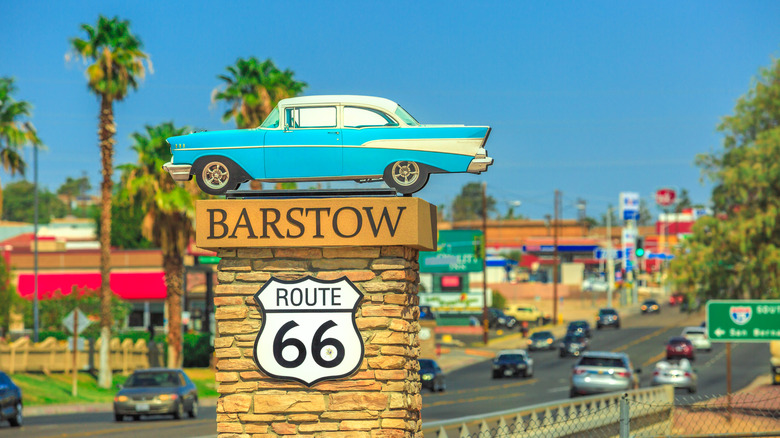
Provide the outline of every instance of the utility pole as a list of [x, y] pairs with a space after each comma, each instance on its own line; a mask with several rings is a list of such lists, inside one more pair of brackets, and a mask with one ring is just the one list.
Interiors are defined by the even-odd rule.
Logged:
[[482, 255], [483, 291], [483, 341], [486, 346], [488, 343], [489, 328], [488, 319], [487, 295], [486, 266], [486, 245], [487, 241], [486, 237], [487, 225], [487, 210], [486, 187], [486, 182], [483, 181], [482, 186], [482, 232], [483, 230]]
[[560, 191], [556, 189], [554, 199], [554, 210], [553, 233], [554, 260], [553, 271], [553, 324], [558, 325], [558, 287], [557, 289], [559, 270], [558, 239], [559, 208], [560, 198]]
[[608, 285], [607, 294], [607, 307], [612, 307], [614, 278], [615, 276], [614, 265], [613, 246], [611, 226], [611, 221], [612, 207], [608, 207], [606, 220], [607, 230], [607, 241], [608, 239], [607, 248], [607, 281]]
[[35, 343], [39, 342], [39, 303], [38, 264], [38, 226], [39, 206], [38, 183], [38, 146], [33, 144], [34, 178], [34, 258], [34, 296], [33, 311], [34, 327], [33, 340]]

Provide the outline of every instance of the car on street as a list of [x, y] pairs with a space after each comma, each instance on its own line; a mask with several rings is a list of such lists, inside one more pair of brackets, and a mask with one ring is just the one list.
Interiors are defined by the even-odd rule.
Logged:
[[589, 346], [589, 339], [582, 333], [572, 332], [566, 334], [562, 339], [559, 345], [559, 357], [576, 356], [580, 356]]
[[0, 371], [0, 421], [7, 420], [12, 427], [19, 427], [23, 425], [23, 406], [21, 389], [16, 385], [6, 373]]
[[609, 285], [607, 281], [599, 277], [590, 277], [583, 280], [581, 287], [581, 291], [596, 292], [607, 292]]
[[493, 379], [505, 377], [522, 376], [528, 378], [533, 375], [533, 368], [534, 360], [530, 358], [526, 350], [518, 349], [500, 350], [492, 362], [492, 371], [491, 375]]
[[517, 325], [517, 321], [514, 317], [506, 315], [502, 310], [495, 308], [488, 308], [488, 324], [489, 328], [501, 328], [512, 329]]
[[577, 361], [572, 370], [570, 382], [570, 397], [593, 394], [607, 393], [637, 389], [639, 385], [638, 375], [641, 370], [633, 368], [633, 364], [626, 353], [618, 353], [602, 351], [593, 351], [584, 353]]
[[590, 324], [584, 320], [576, 320], [578, 321], [573, 321], [568, 324], [567, 329], [567, 333], [581, 333], [585, 335], [585, 336], [589, 338], [592, 336]]
[[712, 347], [711, 341], [709, 339], [707, 333], [707, 329], [703, 327], [685, 327], [680, 335], [691, 341], [694, 346], [696, 350], [703, 350], [709, 352], [711, 351]]
[[694, 347], [691, 341], [681, 336], [676, 336], [671, 338], [670, 338], [666, 345], [666, 360], [685, 358], [689, 360], [695, 360]]
[[505, 307], [504, 309], [504, 313], [515, 318], [518, 322], [524, 322], [533, 323], [537, 325], [542, 325], [545, 318], [543, 314], [536, 306], [527, 304], [513, 304]]
[[161, 368], [137, 369], [127, 379], [115, 397], [113, 406], [115, 421], [122, 421], [126, 416], [136, 420], [145, 415], [172, 415], [177, 419], [183, 418], [187, 415], [192, 418], [198, 417], [198, 397], [197, 388], [184, 371], [180, 369]]
[[620, 317], [618, 313], [615, 309], [611, 308], [601, 308], [596, 318], [596, 325], [598, 330], [604, 327], [613, 327], [619, 329], [621, 325]]
[[398, 192], [406, 195], [422, 190], [432, 173], [482, 173], [494, 162], [487, 154], [485, 147], [491, 128], [486, 126], [444, 125], [421, 124], [397, 103], [381, 97], [342, 95], [293, 97], [281, 100], [259, 127], [248, 129], [201, 132], [167, 138], [173, 157], [163, 167], [175, 181], [186, 181], [195, 178], [200, 189], [207, 194], [222, 195], [249, 180], [274, 182], [341, 181], [372, 182], [383, 181]]
[[672, 306], [678, 305], [683, 303], [685, 296], [684, 294], [678, 292], [673, 294], [669, 297], [669, 304]]
[[682, 388], [687, 389], [689, 393], [695, 393], [697, 390], [697, 375], [689, 360], [684, 358], [677, 360], [661, 361], [656, 364], [651, 382], [652, 386], [666, 385], [667, 384], [672, 385], [676, 388]]
[[433, 392], [442, 392], [446, 390], [446, 376], [436, 361], [431, 359], [419, 359], [419, 368], [418, 375], [419, 373], [421, 383], [423, 388], [427, 388]]
[[541, 350], [553, 350], [556, 348], [555, 343], [555, 338], [551, 331], [539, 331], [531, 334], [530, 338], [527, 341], [528, 347], [526, 348], [530, 351]]
[[652, 299], [647, 299], [641, 304], [640, 309], [642, 314], [656, 313], [660, 313], [661, 309], [660, 310], [660, 305], [656, 300]]

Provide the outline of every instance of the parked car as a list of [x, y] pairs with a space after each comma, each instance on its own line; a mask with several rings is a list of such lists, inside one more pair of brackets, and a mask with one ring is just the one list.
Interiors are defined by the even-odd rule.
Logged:
[[694, 351], [694, 347], [691, 341], [681, 336], [677, 336], [669, 339], [669, 340], [666, 346], [666, 360], [684, 358], [690, 360], [695, 360]]
[[707, 329], [703, 327], [685, 327], [680, 335], [691, 341], [694, 346], [696, 350], [702, 350], [710, 352], [712, 348], [712, 345], [707, 335]]
[[592, 335], [590, 326], [588, 322], [583, 320], [579, 320], [570, 322], [567, 328], [567, 333], [583, 333], [586, 337], [590, 338]]
[[555, 350], [555, 338], [551, 331], [539, 331], [533, 333], [527, 341], [529, 351], [542, 350]]
[[16, 385], [6, 373], [0, 371], [0, 421], [8, 421], [12, 427], [19, 427], [23, 425], [23, 406], [21, 389]]
[[570, 397], [592, 394], [607, 393], [635, 389], [639, 387], [638, 375], [641, 371], [634, 368], [627, 354], [599, 351], [594, 352], [585, 352], [578, 360], [572, 370], [570, 385]]
[[423, 388], [429, 389], [433, 392], [442, 392], [446, 390], [446, 376], [436, 361], [431, 359], [418, 359], [420, 369], [418, 372], [420, 379]]
[[194, 176], [201, 190], [209, 194], [218, 195], [237, 188], [239, 184], [252, 179], [273, 182], [333, 180], [348, 180], [360, 182], [383, 181], [404, 195], [420, 191], [426, 184], [431, 173], [482, 173], [494, 162], [487, 154], [485, 146], [491, 128], [487, 126], [437, 125], [421, 124], [398, 104], [388, 99], [366, 96], [333, 95], [295, 97], [281, 100], [259, 127], [253, 129], [200, 132], [168, 138], [173, 156], [163, 167], [177, 181], [188, 181]]
[[619, 330], [621, 323], [620, 318], [618, 313], [615, 309], [611, 308], [604, 308], [600, 309], [596, 319], [596, 324], [598, 331], [603, 327], [613, 327]]
[[660, 310], [660, 305], [656, 300], [652, 299], [646, 299], [641, 305], [640, 309], [642, 314], [655, 313], [660, 313], [661, 309]]
[[506, 315], [502, 310], [494, 308], [488, 308], [488, 326], [491, 328], [501, 328], [512, 329], [517, 325], [517, 321], [514, 317]]
[[697, 375], [689, 360], [683, 358], [678, 360], [661, 361], [656, 364], [651, 383], [652, 386], [664, 385], [667, 384], [672, 385], [676, 388], [682, 388], [686, 389], [691, 393], [697, 392]]
[[579, 356], [589, 347], [589, 339], [582, 333], [572, 332], [566, 334], [559, 345], [559, 357], [575, 356]]
[[669, 303], [672, 307], [673, 306], [683, 303], [685, 296], [684, 294], [678, 292], [673, 294], [669, 297]]
[[135, 370], [114, 398], [114, 415], [116, 421], [122, 421], [126, 415], [137, 421], [143, 415], [172, 415], [177, 419], [181, 419], [187, 414], [192, 418], [198, 417], [198, 397], [197, 388], [183, 370], [179, 369], [157, 368]]
[[533, 366], [534, 360], [528, 356], [527, 350], [517, 349], [511, 350], [502, 350], [498, 352], [492, 363], [492, 378], [495, 379], [505, 377], [518, 376], [522, 376], [527, 378], [533, 376]]
[[534, 305], [522, 304], [516, 304], [512, 305], [509, 305], [504, 308], [504, 311], [507, 315], [512, 316], [519, 322], [525, 321], [530, 323], [534, 323], [538, 325], [543, 325], [545, 317], [542, 312]]
[[584, 279], [581, 288], [582, 291], [595, 292], [607, 292], [609, 285], [607, 281], [599, 277], [591, 277]]

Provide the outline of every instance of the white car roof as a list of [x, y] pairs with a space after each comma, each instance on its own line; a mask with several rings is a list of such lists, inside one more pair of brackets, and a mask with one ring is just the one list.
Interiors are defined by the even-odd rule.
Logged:
[[397, 103], [385, 98], [371, 96], [349, 95], [315, 95], [313, 96], [303, 96], [284, 99], [279, 102], [279, 106], [286, 106], [312, 104], [360, 104], [369, 105], [381, 108], [393, 114], [399, 105]]
[[705, 333], [707, 328], [692, 326], [690, 327], [686, 327], [683, 329], [683, 333]]
[[498, 351], [496, 355], [497, 357], [506, 354], [519, 354], [526, 355], [527, 351], [523, 349], [510, 349], [506, 350], [502, 350]]

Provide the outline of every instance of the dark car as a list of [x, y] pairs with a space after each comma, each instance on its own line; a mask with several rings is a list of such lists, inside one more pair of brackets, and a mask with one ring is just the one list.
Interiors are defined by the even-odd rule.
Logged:
[[22, 426], [23, 422], [23, 417], [22, 394], [20, 388], [12, 381], [8, 375], [0, 370], [0, 421], [8, 420], [11, 426], [16, 427]]
[[514, 328], [517, 324], [516, 318], [505, 314], [502, 310], [495, 308], [488, 308], [488, 324], [490, 328], [503, 328], [510, 329]]
[[694, 346], [690, 340], [681, 336], [677, 336], [669, 339], [669, 340], [666, 346], [666, 360], [686, 358], [690, 360], [694, 360]]
[[589, 343], [588, 337], [581, 333], [572, 332], [566, 334], [559, 346], [559, 357], [576, 356], [580, 356], [584, 350], [588, 349]]
[[660, 313], [661, 309], [660, 310], [660, 305], [656, 300], [652, 299], [646, 299], [641, 305], [640, 309], [642, 314], [651, 313]]
[[611, 308], [604, 308], [599, 310], [597, 317], [596, 326], [599, 331], [602, 327], [614, 327], [619, 329], [621, 324], [619, 314], [615, 309]]
[[171, 414], [177, 419], [183, 418], [186, 412], [192, 419], [198, 416], [198, 396], [196, 387], [183, 370], [179, 369], [155, 368], [136, 370], [126, 381], [114, 399], [114, 413], [116, 421], [122, 421], [126, 415], [135, 420], [139, 419], [142, 415], [160, 415]]
[[555, 343], [555, 338], [551, 331], [538, 331], [531, 335], [527, 342], [529, 351], [540, 350], [553, 350], [556, 348]]
[[591, 328], [588, 322], [583, 320], [578, 321], [574, 321], [570, 322], [567, 328], [567, 334], [572, 333], [576, 334], [581, 333], [585, 335], [586, 337], [591, 338]]
[[423, 388], [427, 388], [434, 392], [442, 392], [446, 390], [446, 376], [435, 360], [427, 359], [420, 359], [418, 360], [420, 368], [418, 372], [420, 376], [420, 380]]
[[522, 376], [527, 378], [533, 376], [533, 359], [529, 357], [527, 351], [519, 349], [503, 350], [498, 352], [496, 357], [492, 363], [492, 378], [497, 379], [505, 376], [509, 377], [514, 376]]

